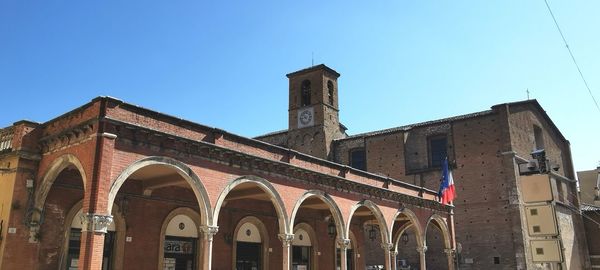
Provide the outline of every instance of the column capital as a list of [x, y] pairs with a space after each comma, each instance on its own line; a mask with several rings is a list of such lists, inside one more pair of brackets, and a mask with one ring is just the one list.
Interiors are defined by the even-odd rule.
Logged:
[[336, 241], [337, 243], [340, 247], [340, 249], [344, 249], [345, 250], [349, 248], [350, 248], [351, 243], [351, 239], [339, 238]]
[[423, 246], [421, 247], [417, 247], [416, 250], [417, 252], [422, 253], [424, 254], [427, 250], [427, 246]]
[[294, 234], [287, 234], [283, 233], [285, 234], [278, 234], [278, 237], [282, 242], [284, 246], [291, 246], [292, 242], [294, 238]]
[[454, 249], [446, 248], [445, 248], [443, 252], [447, 254], [453, 254], [455, 252]]
[[108, 228], [113, 221], [113, 215], [104, 215], [93, 213], [83, 213], [79, 216], [82, 227], [82, 231], [88, 231], [96, 233], [106, 233]]
[[214, 236], [218, 231], [219, 227], [218, 226], [214, 226], [202, 225], [203, 226], [199, 226], [199, 228], [205, 239], [209, 240], [207, 241], [212, 241]]
[[381, 248], [386, 251], [390, 251], [394, 248], [394, 244], [392, 243], [386, 242], [382, 242], [384, 243], [380, 243]]

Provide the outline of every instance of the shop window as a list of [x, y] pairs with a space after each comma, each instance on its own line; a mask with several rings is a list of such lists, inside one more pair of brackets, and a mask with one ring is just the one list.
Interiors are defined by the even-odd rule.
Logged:
[[[81, 228], [71, 228], [69, 234], [67, 264], [67, 269], [72, 270], [78, 269], [78, 264], [80, 251], [81, 237]], [[115, 231], [108, 231], [105, 235], [104, 240], [104, 244], [102, 266], [101, 270], [107, 270], [112, 269], [112, 250], [114, 249], [115, 241]]]
[[430, 167], [441, 167], [442, 163], [447, 156], [447, 136], [437, 136], [429, 138], [428, 142], [429, 154], [429, 163]]
[[195, 269], [196, 247], [196, 238], [181, 237], [169, 236], [165, 236], [164, 245], [164, 254], [163, 269], [186, 270]]
[[304, 80], [301, 85], [301, 106], [307, 106], [311, 104], [311, 82], [308, 80]]
[[307, 246], [293, 246], [292, 252], [293, 254], [292, 269], [295, 270], [310, 270], [310, 255], [311, 247]]
[[301, 228], [297, 228], [294, 233], [294, 238], [292, 242], [292, 270], [312, 270], [311, 263], [312, 243], [311, 238], [306, 230]]
[[189, 216], [185, 214], [177, 214], [168, 221], [163, 240], [163, 264], [162, 269], [167, 270], [187, 270], [196, 269], [197, 264], [196, 260], [197, 256], [197, 246], [198, 232], [196, 222]]
[[366, 153], [364, 149], [365, 148], [358, 148], [350, 151], [350, 166], [353, 168], [361, 170], [366, 171]]

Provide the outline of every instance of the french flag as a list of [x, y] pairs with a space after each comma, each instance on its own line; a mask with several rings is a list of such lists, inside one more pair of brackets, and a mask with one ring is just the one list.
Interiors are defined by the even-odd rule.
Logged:
[[451, 171], [449, 169], [448, 164], [448, 160], [449, 159], [445, 158], [442, 164], [442, 180], [438, 194], [442, 204], [448, 204], [453, 201], [456, 197], [455, 187]]

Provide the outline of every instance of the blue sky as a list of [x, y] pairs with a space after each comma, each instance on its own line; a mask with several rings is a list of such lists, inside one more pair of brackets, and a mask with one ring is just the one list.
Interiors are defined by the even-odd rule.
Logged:
[[[315, 63], [325, 63], [342, 74], [339, 81], [341, 119], [352, 134], [484, 110], [495, 104], [527, 99], [526, 88], [538, 100], [571, 143], [576, 170], [594, 169], [600, 160], [600, 116], [578, 74], [542, 0], [472, 1], [211, 1], [31, 1], [1, 0], [0, 5], [0, 89], [4, 98], [0, 109], [0, 126], [7, 126], [22, 118], [43, 122], [74, 108], [100, 95], [110, 95], [131, 103], [243, 135], [252, 136], [287, 128], [287, 73], [310, 66], [312, 53]], [[600, 1], [549, 1], [596, 98], [600, 100], [600, 16]]]

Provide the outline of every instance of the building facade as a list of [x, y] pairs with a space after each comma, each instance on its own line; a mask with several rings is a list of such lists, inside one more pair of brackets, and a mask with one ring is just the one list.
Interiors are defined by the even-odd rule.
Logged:
[[[290, 98], [291, 103], [303, 102], [297, 111], [289, 112], [294, 118], [289, 131], [305, 140], [293, 148], [282, 147], [197, 124], [106, 97], [101, 97], [44, 123], [20, 121], [0, 131], [0, 269], [299, 269], [365, 269], [382, 266], [386, 269], [403, 269], [405, 262], [398, 266], [395, 255], [410, 248], [412, 269], [427, 269], [427, 262], [446, 269], [454, 269], [454, 240], [453, 207], [437, 203], [435, 190], [336, 163], [327, 158], [333, 154], [332, 141], [346, 136], [337, 120], [337, 73], [325, 67], [318, 69], [324, 81], [298, 86], [299, 96]], [[333, 89], [320, 96], [305, 89]], [[290, 75], [291, 93], [295, 93], [297, 76]], [[322, 101], [307, 114], [304, 107]], [[377, 265], [366, 266], [371, 257], [377, 258]]]
[[[102, 97], [45, 123], [18, 122], [0, 132], [0, 188], [1, 216], [0, 269], [370, 269], [508, 269], [590, 269], [590, 264], [579, 206], [569, 144], [536, 100], [496, 105], [486, 111], [350, 136], [339, 120], [338, 73], [324, 64], [289, 73], [288, 128], [251, 139], [135, 106], [113, 98]], [[437, 197], [442, 163], [445, 158], [449, 160], [454, 176], [458, 197], [452, 206], [438, 204]], [[551, 210], [553, 234], [530, 233], [532, 207]], [[530, 203], [527, 182], [533, 177], [545, 180], [550, 197]], [[551, 252], [551, 248], [536, 246], [542, 239], [560, 245], [559, 261], [540, 260], [539, 252]], [[544, 153], [544, 159], [534, 159], [531, 153]]]
[[600, 268], [600, 166], [594, 170], [583, 171], [577, 172], [579, 183], [581, 203], [581, 211], [584, 223], [586, 233], [586, 237], [588, 245], [588, 250], [592, 268]]
[[[289, 74], [290, 86], [289, 129], [257, 137], [265, 142], [290, 148], [362, 170], [436, 191], [440, 185], [441, 163], [446, 156], [451, 164], [459, 198], [454, 202], [455, 210], [456, 239], [460, 246], [460, 269], [555, 269], [561, 266], [565, 269], [586, 269], [590, 267], [587, 255], [582, 220], [577, 209], [579, 205], [569, 143], [554, 124], [536, 100], [495, 105], [490, 110], [454, 117], [349, 136], [338, 120], [337, 79], [339, 74], [325, 66], [321, 65]], [[561, 262], [539, 262], [531, 247], [532, 241], [538, 241], [539, 237], [529, 235], [526, 208], [520, 184], [524, 175], [530, 174], [527, 165], [535, 161], [531, 154], [537, 150], [543, 150], [545, 157], [541, 164], [546, 166], [545, 174], [550, 175], [548, 185], [552, 184], [555, 196], [549, 197], [545, 203], [552, 204], [556, 234], [545, 238], [560, 239], [563, 249]], [[400, 250], [400, 256], [409, 261], [416, 261], [414, 254]], [[306, 101], [301, 94], [311, 91], [316, 100]], [[314, 115], [314, 122], [308, 121], [303, 122], [303, 115]], [[434, 244], [426, 243], [429, 251], [442, 249]], [[433, 260], [427, 265], [439, 267]]]

